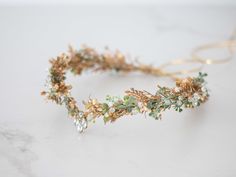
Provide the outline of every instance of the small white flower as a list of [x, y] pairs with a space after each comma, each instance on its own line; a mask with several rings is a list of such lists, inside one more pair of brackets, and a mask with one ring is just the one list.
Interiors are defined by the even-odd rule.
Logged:
[[199, 100], [200, 98], [199, 94], [198, 93], [194, 93], [193, 97], [195, 100]]
[[116, 108], [112, 107], [109, 109], [109, 113], [114, 113], [115, 111], [115, 109]]
[[174, 90], [176, 92], [180, 92], [181, 89], [179, 87], [175, 87]]
[[135, 115], [139, 113], [140, 112], [136, 109], [134, 109], [133, 111], [132, 109], [132, 114]]
[[171, 103], [171, 101], [167, 99], [165, 99], [164, 102], [166, 105], [170, 105]]
[[179, 96], [178, 99], [181, 101], [184, 99], [183, 96]]
[[84, 113], [83, 112], [79, 112], [78, 116], [81, 118], [83, 117]]
[[178, 106], [181, 106], [182, 105], [182, 101], [178, 100], [177, 103]]
[[194, 107], [198, 106], [199, 103], [196, 101], [192, 102], [192, 103]]
[[207, 92], [206, 86], [205, 88], [204, 85], [201, 89], [202, 92]]

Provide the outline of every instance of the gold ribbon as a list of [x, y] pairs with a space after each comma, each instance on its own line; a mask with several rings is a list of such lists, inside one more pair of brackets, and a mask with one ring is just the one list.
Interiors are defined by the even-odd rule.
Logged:
[[[163, 75], [169, 76], [175, 79], [178, 79], [177, 75], [189, 74], [190, 73], [201, 71], [202, 69], [205, 65], [216, 64], [220, 64], [229, 62], [234, 57], [236, 46], [236, 30], [235, 30], [228, 40], [223, 41], [214, 43], [212, 43], [200, 46], [194, 49], [193, 50], [190, 57], [188, 58], [183, 58], [175, 59], [171, 61], [160, 66], [160, 68], [162, 68]], [[213, 59], [215, 58], [202, 57], [199, 53], [205, 51], [209, 50], [213, 50], [211, 49], [227, 49], [229, 55], [223, 58]], [[190, 64], [188, 63], [193, 63], [200, 64], [200, 66], [191, 69], [185, 70], [181, 70], [170, 72], [165, 70], [166, 67], [179, 65]]]

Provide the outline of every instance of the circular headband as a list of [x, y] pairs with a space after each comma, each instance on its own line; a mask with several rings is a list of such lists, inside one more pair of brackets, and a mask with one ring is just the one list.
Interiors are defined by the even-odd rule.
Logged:
[[[155, 119], [160, 119], [163, 112], [170, 109], [180, 112], [185, 108], [194, 108], [205, 102], [209, 98], [209, 93], [205, 85], [206, 85], [205, 78], [208, 74], [199, 72], [198, 76], [194, 77], [179, 78], [177, 75], [199, 71], [202, 67], [202, 66], [187, 70], [183, 70], [172, 72], [168, 72], [165, 68], [169, 66], [190, 63], [207, 64], [216, 63], [211, 59], [207, 59], [197, 56], [198, 52], [207, 48], [220, 47], [228, 47], [230, 52], [232, 51], [232, 46], [235, 45], [235, 41], [231, 40], [231, 42], [225, 42], [223, 46], [220, 44], [212, 46], [212, 45], [201, 47], [194, 50], [192, 58], [188, 59], [178, 59], [170, 62], [159, 67], [155, 67], [137, 62], [128, 62], [126, 57], [120, 51], [112, 52], [107, 50], [103, 53], [100, 53], [89, 47], [84, 46], [79, 50], [70, 49], [68, 53], [64, 54], [50, 60], [51, 66], [49, 72], [48, 90], [41, 92], [48, 100], [51, 100], [60, 105], [64, 105], [68, 111], [69, 117], [73, 119], [78, 131], [82, 132], [88, 127], [88, 123], [92, 121], [93, 122], [99, 118], [103, 119], [105, 123], [109, 122], [113, 122], [122, 117], [127, 115], [142, 114], [147, 114]], [[96, 99], [89, 98], [87, 101], [83, 101], [84, 108], [80, 109], [71, 94], [72, 86], [66, 83], [66, 72], [70, 71], [78, 76], [87, 70], [94, 71], [113, 71], [126, 73], [133, 72], [140, 72], [157, 76], [164, 76], [172, 78], [175, 82], [175, 86], [171, 88], [163, 86], [157, 86], [154, 93], [150, 93], [144, 90], [137, 90], [133, 88], [126, 90], [124, 96], [120, 97], [107, 95], [104, 102], [100, 102]], [[226, 62], [223, 58], [222, 62]]]
[[184, 79], [176, 79], [176, 86], [172, 88], [158, 86], [154, 94], [146, 91], [132, 89], [125, 91], [125, 95], [123, 97], [111, 96], [107, 96], [105, 102], [100, 102], [96, 99], [91, 99], [83, 102], [85, 106], [83, 110], [79, 109], [74, 98], [72, 97], [70, 92], [72, 88], [71, 85], [65, 84], [66, 76], [66, 71], [71, 71], [72, 73], [80, 75], [84, 70], [101, 71], [114, 70], [118, 72], [126, 72], [137, 71], [158, 76], [168, 76], [169, 73], [159, 68], [155, 68], [151, 66], [147, 65], [131, 63], [127, 63], [124, 56], [120, 52], [101, 54], [98, 53], [93, 49], [85, 47], [78, 51], [72, 50], [67, 54], [63, 54], [54, 59], [50, 60], [51, 64], [50, 73], [49, 89], [42, 92], [42, 95], [46, 95], [48, 99], [53, 101], [60, 105], [65, 105], [71, 118], [73, 118], [79, 132], [82, 132], [88, 125], [88, 121], [93, 121], [100, 117], [103, 118], [104, 122], [113, 122], [119, 118], [126, 115], [132, 115], [138, 113], [148, 113], [148, 115], [156, 119], [161, 119], [161, 113], [168, 109], [172, 108], [180, 113], [185, 107], [190, 108], [195, 107], [206, 101], [209, 95], [205, 85], [204, 77], [207, 75], [200, 72], [198, 77], [193, 78], [189, 77]]

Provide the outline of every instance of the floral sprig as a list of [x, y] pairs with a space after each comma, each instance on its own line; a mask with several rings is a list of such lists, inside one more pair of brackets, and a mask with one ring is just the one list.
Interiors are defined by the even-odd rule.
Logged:
[[111, 96], [107, 96], [105, 102], [100, 102], [96, 99], [91, 99], [83, 102], [85, 106], [84, 110], [79, 109], [75, 100], [71, 95], [72, 86], [65, 83], [66, 79], [66, 73], [69, 69], [73, 73], [79, 75], [85, 70], [100, 71], [114, 70], [118, 72], [130, 72], [137, 71], [158, 76], [168, 76], [168, 74], [159, 68], [156, 68], [152, 66], [138, 63], [128, 63], [124, 55], [118, 51], [114, 53], [107, 51], [104, 53], [99, 53], [93, 49], [85, 46], [78, 51], [71, 48], [70, 49], [68, 54], [63, 54], [54, 59], [50, 60], [51, 66], [49, 73], [49, 88], [41, 93], [43, 95], [49, 100], [51, 100], [60, 105], [63, 105], [67, 108], [69, 116], [73, 119], [76, 126], [79, 132], [83, 132], [87, 127], [90, 121], [94, 122], [97, 118], [103, 118], [104, 122], [114, 122], [119, 118], [126, 115], [133, 115], [139, 113], [146, 114], [156, 119], [160, 119], [163, 112], [168, 109], [173, 109], [180, 112], [185, 108], [192, 108], [198, 106], [203, 103], [208, 99], [209, 95], [208, 91], [205, 86], [205, 80], [206, 74], [201, 72], [197, 77], [192, 78], [178, 79], [176, 81], [176, 86], [172, 88], [158, 86], [156, 93], [152, 94], [146, 91], [143, 91], [132, 89], [126, 91], [124, 97]]
[[102, 116], [105, 123], [111, 121], [109, 122], [113, 122], [122, 116], [127, 115], [133, 115], [139, 113], [148, 113], [148, 115], [156, 119], [161, 119], [161, 116], [164, 111], [172, 108], [176, 111], [181, 112], [185, 108], [193, 108], [198, 106], [206, 101], [209, 96], [208, 90], [206, 89], [204, 77], [207, 75], [199, 72], [199, 76], [195, 78], [190, 78], [178, 80], [176, 83], [176, 87], [170, 88], [158, 86], [158, 89], [156, 93], [152, 95], [152, 94], [145, 91], [140, 91], [133, 89], [126, 91], [126, 95], [122, 98], [114, 96], [107, 96], [105, 103], [100, 103], [96, 100], [91, 99], [87, 102], [84, 102], [86, 108], [85, 112], [89, 113], [90, 119], [94, 120], [99, 117]]

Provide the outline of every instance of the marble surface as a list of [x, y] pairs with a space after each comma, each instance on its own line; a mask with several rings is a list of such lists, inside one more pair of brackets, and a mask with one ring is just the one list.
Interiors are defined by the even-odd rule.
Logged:
[[[183, 177], [232, 177], [236, 175], [236, 150], [235, 87], [236, 64], [234, 60], [227, 64], [207, 66], [203, 70], [209, 73], [208, 85], [211, 90], [211, 96], [209, 102], [194, 110], [186, 110], [180, 114], [172, 111], [164, 113], [163, 120], [158, 121], [138, 115], [121, 119], [114, 124], [103, 125], [103, 121], [99, 120], [82, 135], [77, 133], [73, 124], [67, 117], [66, 110], [62, 107], [46, 102], [39, 94], [43, 87], [47, 75], [48, 59], [66, 50], [69, 43], [78, 48], [83, 42], [100, 50], [107, 45], [112, 49], [118, 49], [133, 56], [139, 57], [141, 62], [153, 64], [157, 66], [175, 57], [184, 57], [188, 55], [192, 48], [201, 44], [227, 39], [236, 26], [236, 7], [228, 6], [127, 6], [91, 6], [23, 7], [0, 7], [0, 84], [0, 172], [0, 176], [9, 177], [72, 177], [79, 176], [90, 177], [94, 176], [109, 177], [127, 176], [166, 177], [176, 176]], [[157, 84], [164, 85], [174, 85], [169, 79], [134, 74], [126, 77], [109, 73], [101, 74], [85, 74], [80, 78], [69, 75], [69, 80], [74, 85], [73, 94], [79, 100], [85, 100], [90, 95], [102, 100], [106, 94], [121, 95], [125, 89], [132, 87], [154, 91]]]

